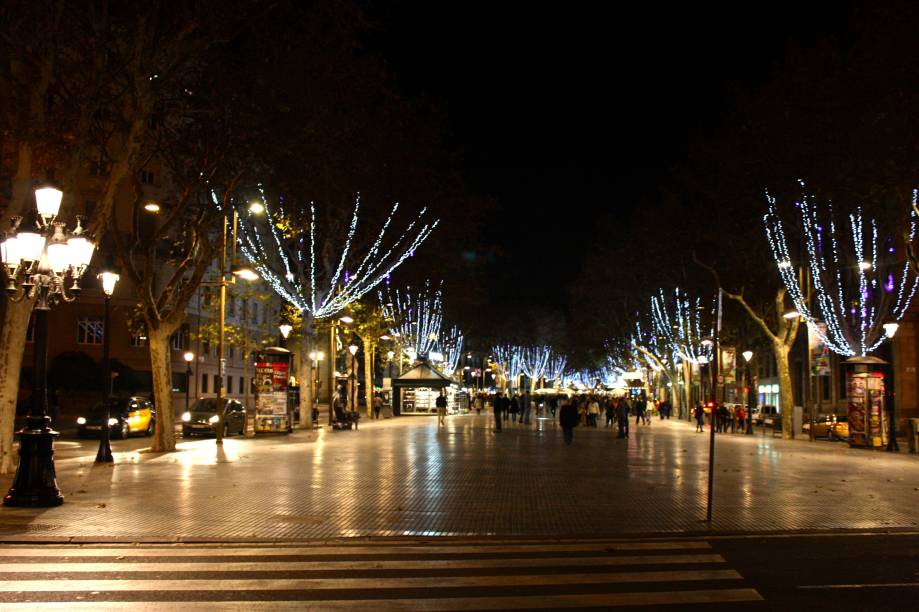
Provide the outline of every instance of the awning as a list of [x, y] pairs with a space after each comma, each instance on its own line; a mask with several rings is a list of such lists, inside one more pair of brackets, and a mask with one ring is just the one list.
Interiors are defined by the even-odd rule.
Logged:
[[400, 376], [391, 381], [392, 387], [399, 387], [401, 388], [410, 387], [444, 388], [450, 386], [453, 382], [451, 379], [439, 372], [426, 361], [422, 361]]

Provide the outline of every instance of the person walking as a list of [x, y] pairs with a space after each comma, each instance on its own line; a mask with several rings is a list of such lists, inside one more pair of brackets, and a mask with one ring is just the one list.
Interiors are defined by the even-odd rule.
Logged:
[[516, 421], [519, 411], [520, 406], [519, 401], [519, 397], [517, 393], [515, 393], [509, 401], [509, 406], [510, 420], [512, 423]]
[[745, 429], [745, 423], [746, 413], [742, 405], [738, 406], [735, 412], [738, 428], [739, 433], [744, 433]]
[[447, 407], [447, 400], [446, 393], [442, 390], [435, 400], [435, 405], [437, 410], [438, 420], [438, 426], [441, 427], [445, 426], [445, 419]]
[[521, 398], [520, 403], [521, 415], [520, 422], [529, 426], [530, 422], [531, 402], [531, 398], [528, 390], [524, 390], [524, 392]]
[[375, 393], [373, 401], [373, 408], [374, 418], [378, 420], [380, 416], [383, 405], [383, 401], [382, 397], [380, 393]]
[[694, 410], [693, 414], [695, 418], [696, 422], [696, 432], [703, 432], [703, 426], [704, 412], [703, 408], [701, 404], [697, 404]]
[[628, 438], [628, 428], [630, 408], [627, 402], [622, 397], [617, 397], [614, 401], [614, 407], [616, 415], [618, 428], [618, 433], [617, 438]]
[[501, 391], [497, 392], [493, 401], [493, 412], [495, 424], [494, 432], [497, 433], [502, 431], [502, 420], [503, 416], [502, 414], [504, 406], [504, 399]]
[[634, 400], [633, 407], [633, 412], [636, 418], [636, 427], [644, 420], [645, 405], [645, 401], [640, 395]]
[[612, 400], [607, 397], [604, 401], [604, 409], [606, 420], [606, 427], [612, 427], [614, 419], [614, 405]]
[[589, 401], [588, 406], [588, 426], [595, 428], [598, 426], [598, 420], [600, 412], [599, 402], [595, 396], [592, 396]]
[[563, 430], [564, 439], [566, 445], [571, 445], [573, 440], [573, 428], [578, 425], [579, 418], [576, 405], [573, 401], [569, 401], [568, 399], [563, 397], [561, 401], [559, 412], [559, 423]]

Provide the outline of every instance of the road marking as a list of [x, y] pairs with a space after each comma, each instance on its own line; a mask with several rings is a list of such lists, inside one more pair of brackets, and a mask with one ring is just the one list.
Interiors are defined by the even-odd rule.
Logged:
[[[552, 595], [445, 598], [324, 600], [275, 601], [153, 602], [67, 602], [66, 609], [70, 612], [125, 610], [125, 606], [140, 612], [172, 611], [176, 609], [239, 612], [256, 609], [286, 611], [319, 610], [346, 610], [371, 609], [381, 612], [408, 610], [424, 612], [433, 610], [454, 611], [501, 609], [555, 609], [581, 607], [606, 607], [652, 605], [676, 605], [730, 603], [762, 601], [762, 597], [754, 588], [709, 590]], [[0, 609], [62, 609], [62, 602], [26, 602], [0, 606]]]
[[615, 566], [632, 565], [662, 565], [712, 563], [725, 563], [724, 557], [717, 554], [693, 555], [617, 556], [539, 558], [506, 558], [409, 560], [284, 562], [234, 562], [229, 556], [225, 562], [175, 563], [114, 563], [110, 562], [100, 563], [0, 563], [0, 573], [50, 572], [153, 571], [224, 571], [345, 570], [401, 569], [412, 570], [529, 567]]
[[626, 572], [610, 573], [474, 576], [451, 577], [445, 576], [422, 577], [344, 578], [247, 579], [236, 577], [225, 579], [171, 579], [167, 581], [155, 579], [69, 580], [68, 579], [3, 581], [0, 585], [0, 592], [60, 592], [93, 591], [107, 592], [138, 591], [211, 591], [334, 590], [350, 589], [443, 588], [488, 587], [502, 586], [565, 585], [644, 582], [669, 582], [685, 580], [737, 580], [742, 578], [735, 570], [699, 570], [678, 572]]
[[803, 589], [852, 589], [875, 588], [902, 588], [919, 587], [919, 582], [907, 582], [905, 583], [875, 583], [853, 584], [841, 584], [819, 585], [800, 585], [796, 588]]
[[88, 546], [68, 546], [36, 548], [32, 545], [11, 545], [0, 547], [0, 557], [51, 557], [108, 556], [122, 557], [135, 556], [205, 556], [209, 553], [216, 556], [231, 550], [234, 555], [333, 555], [337, 556], [370, 554], [374, 555], [389, 554], [397, 555], [461, 553], [511, 553], [574, 552], [693, 550], [710, 550], [710, 543], [699, 541], [681, 541], [677, 542], [652, 542], [606, 543], [588, 542], [577, 544], [548, 544], [544, 543], [503, 545], [413, 545], [400, 546], [396, 545], [360, 546], [345, 545], [337, 546], [286, 546], [280, 545], [267, 547], [225, 546], [201, 546], [181, 544], [144, 548], [133, 546], [122, 548], [115, 547], [95, 548]]

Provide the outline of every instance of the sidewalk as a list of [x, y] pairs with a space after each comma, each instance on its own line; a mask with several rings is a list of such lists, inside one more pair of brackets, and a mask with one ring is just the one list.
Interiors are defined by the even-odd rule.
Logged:
[[[576, 428], [574, 444], [567, 448], [555, 423], [542, 418], [529, 427], [506, 423], [504, 433], [492, 434], [490, 418], [484, 415], [448, 416], [447, 427], [438, 429], [435, 417], [404, 417], [379, 421], [363, 418], [358, 431], [297, 431], [293, 435], [226, 438], [222, 449], [206, 438], [180, 442], [178, 453], [116, 452], [116, 465], [94, 465], [95, 443], [62, 442], [56, 446], [57, 479], [66, 499], [64, 506], [46, 509], [0, 508], [0, 539], [7, 541], [257, 541], [372, 536], [616, 536], [628, 534], [857, 529], [919, 529], [919, 457], [851, 449], [842, 444], [786, 441], [768, 436], [722, 434], [717, 437], [714, 520], [710, 527], [704, 522], [709, 434], [696, 434], [687, 422], [654, 420], [650, 426], [634, 426], [629, 440], [617, 440], [612, 430]], [[0, 485], [8, 488], [12, 476], [5, 476]]]

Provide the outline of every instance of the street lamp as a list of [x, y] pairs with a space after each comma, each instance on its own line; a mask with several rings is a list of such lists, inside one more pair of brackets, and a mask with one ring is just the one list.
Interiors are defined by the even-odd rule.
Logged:
[[754, 380], [752, 376], [752, 370], [750, 364], [751, 361], [754, 356], [754, 352], [750, 350], [746, 350], [742, 354], [746, 364], [747, 376], [747, 385], [748, 389], [747, 396], [747, 413], [746, 434], [753, 434], [752, 423], [753, 416], [752, 411], [752, 398], [754, 387]]
[[104, 417], [100, 434], [100, 443], [95, 462], [100, 463], [113, 462], [110, 440], [110, 432], [111, 420], [109, 399], [111, 383], [110, 358], [110, 303], [119, 275], [114, 272], [109, 261], [105, 269], [97, 276], [101, 281], [104, 297], [103, 344], [103, 358], [102, 369], [103, 377], [102, 401]]
[[289, 323], [284, 323], [279, 326], [279, 330], [281, 334], [281, 347], [286, 349], [287, 345], [287, 340], [293, 328]]
[[188, 412], [190, 408], [190, 387], [193, 373], [192, 371], [191, 364], [195, 357], [193, 352], [188, 351], [184, 353], [183, 357], [187, 365], [186, 368], [186, 412]]
[[349, 392], [350, 406], [351, 411], [357, 411], [356, 402], [356, 378], [357, 380], [356, 371], [356, 361], [355, 357], [358, 350], [358, 346], [352, 344], [347, 348], [351, 356], [351, 365], [349, 373], [350, 393]]
[[65, 234], [65, 224], [56, 221], [63, 195], [61, 191], [52, 187], [43, 187], [35, 191], [36, 208], [34, 217], [21, 229], [22, 217], [12, 217], [10, 228], [0, 246], [0, 253], [7, 282], [6, 289], [9, 301], [18, 302], [24, 299], [35, 299], [33, 401], [25, 427], [17, 433], [20, 441], [20, 458], [13, 484], [4, 499], [4, 505], [13, 506], [46, 507], [63, 504], [63, 497], [57, 486], [53, 458], [53, 439], [59, 433], [51, 429], [47, 396], [47, 315], [51, 307], [61, 301], [72, 302], [80, 291], [79, 280], [91, 261], [96, 246], [84, 236], [79, 216], [75, 229]]

